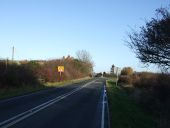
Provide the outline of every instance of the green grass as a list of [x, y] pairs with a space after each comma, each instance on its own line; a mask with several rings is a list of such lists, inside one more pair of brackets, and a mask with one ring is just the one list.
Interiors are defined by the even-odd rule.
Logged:
[[110, 118], [111, 128], [156, 128], [156, 124], [155, 119], [141, 108], [139, 104], [138, 104], [133, 100], [126, 94], [126, 91], [119, 87], [116, 87], [114, 81], [108, 80], [107, 83], [107, 92], [108, 96], [109, 108]]
[[67, 86], [67, 85], [75, 83], [80, 83], [78, 82], [84, 81], [89, 79], [91, 78], [87, 77], [85, 78], [78, 79], [72, 80], [59, 82], [51, 83], [46, 83], [42, 85], [28, 86], [21, 86], [13, 88], [6, 88], [0, 89], [0, 100], [3, 99], [5, 99], [18, 96], [34, 92], [39, 91], [45, 89], [47, 89], [55, 87]]

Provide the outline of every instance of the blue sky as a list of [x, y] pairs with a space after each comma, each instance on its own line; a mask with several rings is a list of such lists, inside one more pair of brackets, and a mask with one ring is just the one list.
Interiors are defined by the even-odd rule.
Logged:
[[0, 58], [7, 58], [11, 59], [11, 52], [12, 46], [15, 46], [15, 60], [28, 59], [49, 59], [60, 58], [67, 55], [76, 56], [76, 51], [84, 49], [88, 51], [91, 55], [95, 64], [94, 68], [96, 72], [110, 71], [111, 65], [113, 64], [119, 67], [129, 66], [133, 67], [136, 71], [149, 70], [156, 70], [152, 67], [148, 68], [143, 68], [143, 65], [135, 58], [135, 54], [126, 46], [124, 40], [128, 38], [126, 33], [130, 31], [130, 28], [135, 28], [137, 29], [153, 16], [154, 18], [155, 9], [168, 6], [170, 4], [169, 0], [0, 0]]

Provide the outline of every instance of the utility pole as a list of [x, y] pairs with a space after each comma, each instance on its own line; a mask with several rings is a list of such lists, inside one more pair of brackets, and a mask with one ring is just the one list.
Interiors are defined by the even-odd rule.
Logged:
[[14, 45], [12, 48], [12, 63], [14, 60]]

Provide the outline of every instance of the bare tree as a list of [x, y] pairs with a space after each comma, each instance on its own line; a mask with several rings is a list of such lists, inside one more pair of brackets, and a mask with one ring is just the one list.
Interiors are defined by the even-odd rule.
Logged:
[[146, 24], [147, 25], [140, 27], [140, 32], [138, 32], [134, 30], [129, 34], [128, 35], [129, 39], [130, 40], [126, 41], [129, 47], [133, 50], [139, 60], [145, 64], [149, 64], [149, 63], [158, 65], [160, 68], [165, 69], [166, 69], [167, 72], [169, 68], [170, 70], [170, 12], [168, 12], [168, 10], [164, 8], [161, 8], [156, 10], [156, 18], [152, 18], [149, 22], [146, 22]]
[[85, 62], [86, 62], [90, 63], [92, 59], [91, 55], [90, 54], [90, 53], [85, 50], [80, 50], [76, 52], [77, 58], [82, 61]]
[[90, 54], [90, 53], [85, 50], [80, 50], [76, 52], [77, 58], [79, 60], [87, 64], [88, 68], [92, 74], [93, 71], [93, 68], [94, 64], [92, 60], [92, 58]]

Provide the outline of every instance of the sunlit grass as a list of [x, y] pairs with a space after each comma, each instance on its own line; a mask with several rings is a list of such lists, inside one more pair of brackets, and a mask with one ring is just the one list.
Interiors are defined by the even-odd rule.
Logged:
[[77, 83], [85, 80], [89, 80], [90, 78], [91, 77], [86, 77], [84, 78], [77, 79], [73, 80], [70, 80], [58, 82], [48, 82], [44, 84], [45, 86], [50, 87], [57, 87], [64, 86], [70, 84]]

